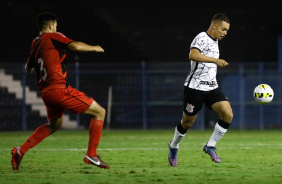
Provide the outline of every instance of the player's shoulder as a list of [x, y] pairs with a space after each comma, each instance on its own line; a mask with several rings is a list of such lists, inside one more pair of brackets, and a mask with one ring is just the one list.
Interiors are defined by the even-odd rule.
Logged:
[[217, 44], [218, 42], [217, 38], [216, 40], [211, 37], [207, 32], [202, 32], [198, 34], [195, 38], [195, 40], [197, 40], [199, 42], [205, 42], [207, 44]]
[[32, 40], [31, 44], [32, 48], [34, 44], [39, 40], [40, 40], [41, 36], [40, 35], [38, 36]]
[[67, 37], [62, 33], [58, 32], [53, 33], [63, 37]]
[[194, 47], [197, 45], [202, 47], [206, 45], [208, 43], [208, 39], [207, 34], [206, 32], [200, 32], [194, 39], [192, 43], [190, 44]]
[[46, 37], [44, 36], [49, 37], [54, 37], [52, 38], [57, 37], [62, 37], [67, 38], [63, 33], [57, 32], [53, 32], [55, 33], [46, 33], [42, 35], [42, 36]]
[[202, 39], [208, 38], [208, 36], [206, 32], [201, 32], [195, 37], [198, 38], [204, 38]]

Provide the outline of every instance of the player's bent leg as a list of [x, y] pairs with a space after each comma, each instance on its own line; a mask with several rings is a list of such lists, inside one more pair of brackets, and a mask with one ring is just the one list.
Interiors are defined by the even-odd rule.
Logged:
[[51, 134], [55, 132], [62, 126], [63, 118], [57, 118], [49, 121], [49, 123], [43, 125], [37, 128], [33, 134], [25, 141], [23, 145], [19, 147], [15, 147], [11, 150], [12, 158], [11, 162], [12, 168], [15, 171], [19, 170], [20, 165], [24, 155], [30, 148], [34, 147]]
[[192, 116], [188, 116], [187, 114], [183, 112], [183, 117], [182, 115], [181, 123], [177, 125], [175, 129], [175, 133], [173, 139], [168, 145], [169, 150], [168, 157], [169, 164], [172, 166], [177, 166], [177, 155], [180, 141], [184, 138], [185, 135], [187, 130], [192, 126], [196, 119], [197, 115]]
[[86, 154], [83, 160], [85, 163], [90, 164], [96, 166], [100, 168], [108, 169], [111, 167], [103, 161], [101, 159], [97, 154], [97, 150], [100, 140], [104, 122], [104, 120], [106, 113], [105, 109], [99, 105], [95, 100], [91, 105], [88, 110], [87, 110], [82, 114], [86, 114], [92, 118], [89, 127], [89, 138], [88, 149]]
[[218, 141], [222, 138], [227, 131], [228, 128], [232, 120], [233, 116], [232, 108], [231, 107], [229, 102], [227, 101], [221, 101], [216, 103], [211, 106], [213, 110], [217, 113], [220, 119], [219, 120], [216, 124], [214, 130], [214, 131], [207, 144], [203, 147], [203, 151], [209, 155], [211, 157], [212, 161], [215, 161], [216, 163], [220, 163], [221, 161], [215, 150], [216, 149], [215, 146]]

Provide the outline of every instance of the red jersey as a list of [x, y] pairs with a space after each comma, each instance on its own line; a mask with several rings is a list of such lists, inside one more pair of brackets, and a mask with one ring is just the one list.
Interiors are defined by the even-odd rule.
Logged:
[[62, 34], [57, 32], [58, 33], [45, 33], [41, 35], [34, 39], [32, 43], [29, 57], [27, 61], [27, 67], [36, 69], [38, 80], [38, 84], [39, 88], [42, 92], [47, 91], [51, 89], [58, 88], [66, 88], [66, 82], [67, 70], [62, 64], [66, 56], [66, 52], [68, 44], [73, 41]]

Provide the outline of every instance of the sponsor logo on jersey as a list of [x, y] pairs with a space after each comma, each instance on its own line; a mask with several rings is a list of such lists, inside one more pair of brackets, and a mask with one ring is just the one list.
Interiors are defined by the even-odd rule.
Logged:
[[215, 81], [200, 81], [200, 84], [203, 85], [210, 85], [208, 86], [212, 87], [217, 85], [217, 82]]

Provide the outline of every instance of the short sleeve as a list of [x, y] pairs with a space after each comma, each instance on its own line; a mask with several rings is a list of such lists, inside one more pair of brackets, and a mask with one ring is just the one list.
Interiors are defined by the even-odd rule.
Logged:
[[207, 40], [206, 36], [205, 36], [200, 33], [200, 34], [195, 37], [191, 44], [191, 47], [189, 48], [194, 49], [192, 48], [197, 49], [201, 52], [202, 52], [207, 45], [208, 43], [207, 44]]
[[57, 32], [58, 33], [53, 33], [53, 34], [51, 38], [52, 41], [54, 45], [57, 49], [67, 49], [68, 44], [74, 41], [74, 40], [71, 39], [65, 36], [64, 34]]

